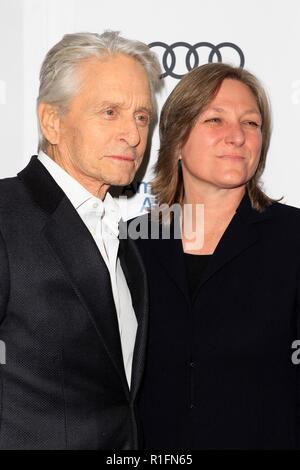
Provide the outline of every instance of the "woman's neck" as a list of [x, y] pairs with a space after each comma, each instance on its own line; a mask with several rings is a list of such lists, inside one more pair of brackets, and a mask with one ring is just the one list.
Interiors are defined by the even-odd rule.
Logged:
[[[189, 190], [185, 192], [185, 196], [183, 202], [183, 214], [182, 237], [184, 251], [197, 254], [212, 254], [235, 213], [245, 193], [245, 186], [236, 188], [230, 189], [206, 188], [205, 191], [198, 190], [194, 191]], [[194, 236], [195, 242], [190, 241]]]
[[229, 189], [212, 188], [208, 186], [204, 188], [190, 189], [186, 188], [184, 197], [183, 204], [189, 204], [193, 206], [197, 204], [203, 205], [205, 213], [212, 216], [215, 214], [219, 214], [231, 212], [235, 212], [241, 201], [245, 193], [245, 185], [237, 188]]

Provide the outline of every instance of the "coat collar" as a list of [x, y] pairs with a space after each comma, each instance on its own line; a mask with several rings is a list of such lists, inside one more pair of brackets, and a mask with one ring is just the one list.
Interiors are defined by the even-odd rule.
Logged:
[[38, 161], [37, 156], [32, 156], [32, 157], [28, 165], [18, 174], [18, 178], [22, 181], [31, 195], [34, 202], [44, 211], [51, 215], [56, 209], [65, 196], [62, 190], [49, 173], [41, 162]]
[[[117, 317], [112, 292], [109, 273], [106, 265], [91, 234], [64, 193], [35, 155], [26, 168], [17, 175], [26, 187], [35, 203], [49, 216], [42, 232], [52, 251], [72, 285], [75, 292], [90, 318], [114, 365], [120, 377], [127, 395], [129, 397], [129, 390], [125, 374]], [[143, 348], [146, 324], [146, 309], [136, 292], [145, 288], [145, 279], [140, 260], [136, 258], [136, 253], [132, 248], [126, 260], [123, 256], [121, 260], [122, 267], [126, 275], [128, 263], [138, 272], [135, 289], [130, 288], [133, 302], [139, 323], [137, 335], [142, 337], [137, 339], [140, 361], [143, 356]], [[140, 378], [136, 371], [140, 366], [139, 360], [135, 360], [132, 371], [136, 388]], [[89, 268], [83, 269], [83, 265]]]
[[[246, 192], [235, 214], [223, 235], [218, 245], [205, 270], [197, 291], [216, 273], [235, 258], [254, 244], [259, 240], [259, 232], [257, 229], [257, 224], [271, 218], [272, 214], [269, 207], [263, 212], [259, 212], [252, 208], [248, 194]], [[186, 298], [189, 303], [190, 300], [189, 291], [187, 283], [186, 270], [181, 239], [177, 239], [171, 238], [171, 240], [153, 240], [152, 246], [160, 262]]]
[[271, 211], [267, 208], [264, 212], [259, 212], [252, 207], [248, 193], [245, 194], [235, 214], [223, 235], [205, 271], [199, 287], [200, 287], [218, 271], [225, 265], [238, 256], [253, 245], [259, 241], [259, 232], [256, 224], [265, 221], [271, 217]]

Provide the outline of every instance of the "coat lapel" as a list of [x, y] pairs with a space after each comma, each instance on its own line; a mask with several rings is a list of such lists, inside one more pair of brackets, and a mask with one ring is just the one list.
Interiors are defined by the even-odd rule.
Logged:
[[65, 197], [60, 204], [44, 228], [44, 235], [68, 277], [71, 281], [74, 289], [85, 308], [122, 380], [125, 388], [128, 388], [124, 371], [122, 352], [116, 311], [112, 293], [109, 272], [96, 244], [88, 230], [67, 198]]
[[[162, 267], [168, 274], [174, 283], [180, 290], [189, 303], [189, 292], [186, 275], [186, 271], [181, 238], [175, 238], [174, 233], [180, 233], [180, 229], [174, 230], [174, 222], [172, 222], [170, 226], [170, 237], [162, 239], [160, 229], [155, 230], [155, 232], [160, 232], [160, 238], [158, 239], [151, 240], [151, 250], [153, 250], [153, 254], [157, 259]], [[149, 217], [149, 224], [156, 224], [159, 222], [151, 221], [151, 217]], [[149, 227], [149, 237], [152, 231]]]
[[148, 289], [146, 275], [142, 260], [134, 242], [128, 238], [124, 239], [120, 238], [119, 257], [123, 271], [127, 280], [128, 285], [131, 294], [133, 307], [136, 315], [138, 324], [132, 366], [132, 374], [130, 392], [133, 400], [135, 397], [142, 377], [142, 373], [144, 366], [145, 352], [147, 335], [148, 317]]
[[36, 203], [49, 215], [48, 220], [43, 230], [44, 235], [55, 256], [60, 264], [96, 329], [99, 336], [121, 379], [128, 395], [129, 391], [124, 369], [117, 317], [111, 287], [109, 274], [105, 263], [91, 235], [66, 196], [40, 162], [34, 156], [28, 166], [18, 175], [27, 187]]
[[176, 239], [172, 238], [171, 240], [163, 240], [158, 254], [160, 259], [161, 263], [168, 272], [170, 276], [188, 302], [190, 301], [189, 290], [186, 273], [186, 269], [181, 239]]
[[259, 233], [257, 229], [256, 223], [266, 220], [270, 217], [270, 213], [267, 208], [266, 211], [260, 213], [252, 208], [250, 200], [246, 192], [235, 214], [223, 235], [204, 272], [198, 288], [199, 288], [228, 263], [238, 256], [253, 245], [259, 240]]

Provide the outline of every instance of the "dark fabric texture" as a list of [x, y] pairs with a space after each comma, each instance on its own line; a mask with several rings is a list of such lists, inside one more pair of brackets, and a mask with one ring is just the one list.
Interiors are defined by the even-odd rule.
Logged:
[[184, 253], [184, 261], [185, 265], [189, 291], [191, 299], [192, 301], [194, 294], [195, 294], [204, 272], [207, 265], [212, 256], [213, 255], [197, 255], [188, 253]]
[[135, 449], [139, 446], [135, 407], [135, 401], [143, 370], [148, 308], [146, 278], [138, 250], [131, 240], [120, 240], [120, 259], [131, 293], [138, 324], [132, 374], [132, 386], [129, 392], [124, 369], [118, 325], [108, 270], [91, 235], [68, 199], [41, 163], [34, 156], [27, 167], [15, 178], [1, 180], [0, 185], [0, 338], [6, 345], [6, 365], [0, 365], [1, 388], [0, 449]]
[[292, 364], [292, 341], [300, 339], [299, 324], [300, 285], [299, 280], [300, 254], [300, 210], [276, 202], [261, 213], [253, 210], [246, 194], [236, 213], [207, 265], [192, 302], [190, 298], [181, 240], [136, 240], [143, 259], [148, 277], [150, 306], [149, 315], [149, 339], [147, 347], [146, 364], [139, 405], [146, 449], [288, 449], [299, 448], [300, 365]]

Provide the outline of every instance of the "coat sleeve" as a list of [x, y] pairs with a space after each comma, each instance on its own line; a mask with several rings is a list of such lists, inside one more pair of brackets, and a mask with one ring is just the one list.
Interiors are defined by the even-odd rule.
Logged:
[[9, 266], [7, 252], [4, 240], [0, 231], [0, 326], [5, 316], [7, 303], [8, 302], [9, 292], [10, 287]]

